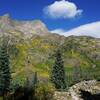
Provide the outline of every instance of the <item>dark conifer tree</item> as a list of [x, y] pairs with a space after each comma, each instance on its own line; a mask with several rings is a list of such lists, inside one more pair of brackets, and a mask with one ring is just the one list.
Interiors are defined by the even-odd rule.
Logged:
[[0, 95], [3, 95], [4, 97], [5, 93], [9, 90], [11, 75], [10, 70], [10, 65], [8, 51], [8, 47], [7, 46], [8, 44], [6, 39], [3, 39], [2, 45], [0, 47]]
[[65, 75], [64, 67], [63, 62], [61, 55], [61, 53], [59, 49], [58, 49], [55, 54], [55, 62], [52, 68], [51, 75], [51, 80], [53, 84], [54, 82], [55, 88], [60, 89], [65, 89], [66, 88]]
[[36, 86], [38, 83], [37, 72], [35, 72], [34, 75], [34, 77], [32, 81], [33, 81], [33, 86]]

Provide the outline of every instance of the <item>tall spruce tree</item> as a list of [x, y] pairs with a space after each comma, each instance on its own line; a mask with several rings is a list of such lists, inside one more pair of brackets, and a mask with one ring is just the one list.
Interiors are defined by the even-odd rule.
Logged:
[[65, 89], [66, 88], [65, 75], [64, 67], [63, 62], [61, 55], [61, 53], [59, 49], [58, 49], [55, 54], [55, 62], [52, 68], [51, 75], [51, 80], [53, 84], [54, 82], [55, 88], [60, 89]]
[[10, 65], [8, 51], [8, 47], [7, 46], [8, 44], [6, 39], [3, 39], [2, 44], [0, 47], [0, 95], [5, 95], [5, 94], [9, 89], [11, 76], [10, 69]]

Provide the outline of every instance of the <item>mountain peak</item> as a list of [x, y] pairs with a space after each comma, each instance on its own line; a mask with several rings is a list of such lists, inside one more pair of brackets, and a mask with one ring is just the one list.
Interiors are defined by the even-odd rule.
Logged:
[[5, 17], [10, 18], [10, 14], [8, 13], [5, 14], [1, 17]]
[[11, 30], [15, 31], [13, 30], [17, 31], [16, 30], [24, 34], [26, 35], [24, 36], [30, 36], [28, 37], [35, 35], [33, 34], [40, 35], [45, 35], [49, 33], [49, 32], [45, 24], [40, 20], [27, 21], [23, 21], [13, 20], [11, 19], [9, 14], [4, 14], [6, 15], [0, 16], [0, 27], [1, 25], [0, 31], [1, 29], [4, 30]]
[[10, 17], [10, 15], [8, 14], [4, 14], [6, 15], [0, 16], [0, 29], [7, 30], [12, 28], [12, 23]]
[[16, 29], [22, 32], [27, 35], [31, 35], [31, 36], [35, 34], [38, 35], [47, 35], [45, 34], [49, 33], [47, 27], [46, 26], [42, 21], [38, 20], [35, 20], [31, 21], [19, 21], [21, 22], [17, 21], [17, 24], [14, 24], [15, 28]]
[[10, 15], [9, 14], [5, 14], [2, 16], [0, 16], [0, 19], [3, 21], [9, 21], [10, 19]]

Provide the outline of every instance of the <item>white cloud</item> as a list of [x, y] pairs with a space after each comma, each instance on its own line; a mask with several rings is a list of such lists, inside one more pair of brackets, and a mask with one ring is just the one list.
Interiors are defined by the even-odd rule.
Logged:
[[57, 29], [50, 32], [54, 33], [57, 33], [61, 35], [68, 36], [74, 35], [77, 36], [90, 36], [98, 38], [100, 38], [100, 21], [96, 21], [98, 22], [94, 22], [83, 25], [80, 26], [75, 28], [68, 31], [66, 31], [62, 29]]
[[62, 33], [65, 33], [65, 30], [61, 29], [54, 29], [56, 30], [52, 30], [51, 33], [57, 33], [63, 35], [65, 35]]
[[56, 18], [61, 18], [65, 19], [70, 18], [74, 18], [75, 16], [82, 15], [80, 14], [84, 11], [79, 9], [78, 9], [76, 5], [72, 2], [66, 1], [67, 0], [62, 0], [60, 1], [55, 1], [53, 4], [49, 5], [43, 9], [45, 15], [49, 16], [47, 17]]

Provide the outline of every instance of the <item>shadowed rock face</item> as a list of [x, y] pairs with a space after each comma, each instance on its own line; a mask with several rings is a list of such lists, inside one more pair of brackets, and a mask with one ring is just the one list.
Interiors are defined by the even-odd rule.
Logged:
[[85, 100], [100, 100], [100, 93], [96, 94], [91, 94], [91, 93], [87, 91], [79, 90], [82, 92], [80, 93], [82, 98]]

